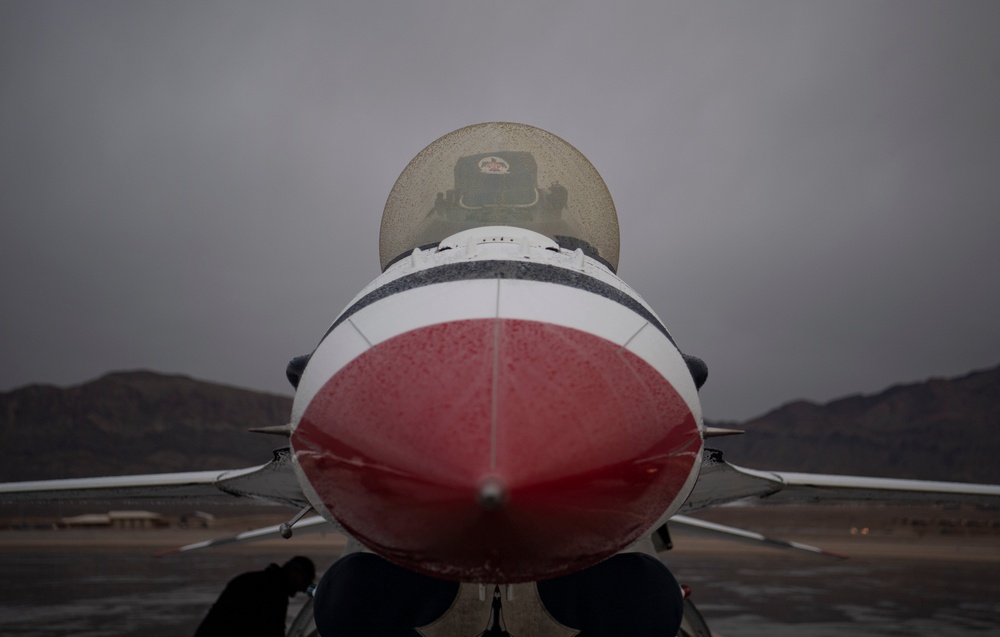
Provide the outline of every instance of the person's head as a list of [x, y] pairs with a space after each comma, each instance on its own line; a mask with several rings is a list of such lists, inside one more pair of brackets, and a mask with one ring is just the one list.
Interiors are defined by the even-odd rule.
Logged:
[[313, 563], [309, 558], [302, 556], [295, 556], [289, 560], [282, 566], [282, 570], [285, 577], [287, 587], [288, 595], [293, 596], [298, 592], [304, 592], [312, 583], [315, 577], [315, 568]]

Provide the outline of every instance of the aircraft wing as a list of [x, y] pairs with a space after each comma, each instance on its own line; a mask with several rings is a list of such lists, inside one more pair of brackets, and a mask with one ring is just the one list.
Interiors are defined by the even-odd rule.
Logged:
[[689, 531], [694, 533], [723, 539], [740, 541], [754, 545], [765, 545], [780, 549], [793, 549], [838, 559], [846, 559], [847, 556], [811, 545], [770, 537], [759, 533], [683, 515], [675, 515], [669, 520], [670, 525], [679, 525]]
[[756, 497], [773, 502], [813, 501], [909, 501], [929, 503], [971, 504], [1000, 503], [1000, 485], [991, 485], [820, 474], [762, 471], [737, 466], [724, 461], [720, 451], [708, 449], [705, 454], [699, 480], [681, 511], [690, 511], [743, 499]]
[[134, 503], [172, 503], [188, 501], [210, 504], [230, 504], [238, 502], [238, 498], [250, 498], [260, 503], [273, 503], [299, 508], [309, 506], [292, 468], [290, 451], [286, 448], [274, 451], [274, 457], [268, 464], [237, 470], [191, 472], [19, 482], [0, 484], [0, 502], [42, 502], [75, 501]]

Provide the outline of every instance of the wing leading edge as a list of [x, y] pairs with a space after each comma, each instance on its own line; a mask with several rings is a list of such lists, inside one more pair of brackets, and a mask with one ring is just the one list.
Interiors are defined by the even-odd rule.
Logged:
[[701, 475], [693, 491], [681, 511], [685, 512], [754, 497], [774, 502], [859, 501], [903, 501], [945, 504], [1000, 504], [1000, 485], [972, 484], [966, 483], [895, 479], [840, 475], [763, 471], [736, 466], [723, 460], [721, 452], [709, 449], [705, 452]]
[[273, 459], [264, 465], [235, 470], [189, 472], [4, 483], [0, 484], [0, 502], [57, 502], [64, 501], [170, 503], [185, 501], [196, 501], [209, 504], [231, 504], [242, 498], [251, 498], [263, 503], [271, 503], [301, 508], [309, 505], [293, 472], [290, 450], [285, 448], [275, 450]]

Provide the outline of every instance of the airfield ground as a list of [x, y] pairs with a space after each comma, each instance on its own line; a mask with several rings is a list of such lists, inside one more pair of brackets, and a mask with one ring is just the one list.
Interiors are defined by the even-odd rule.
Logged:
[[[860, 636], [973, 637], [996, 635], [1000, 620], [1000, 584], [996, 577], [1000, 553], [999, 511], [969, 508], [834, 506], [725, 507], [699, 513], [704, 519], [818, 546], [850, 556], [848, 560], [832, 560], [806, 553], [701, 537], [672, 526], [674, 549], [660, 554], [679, 581], [692, 587], [694, 600], [716, 633], [728, 637], [828, 637], [848, 634]], [[164, 528], [144, 530], [52, 529], [53, 512], [3, 507], [0, 516], [0, 568], [0, 635], [50, 637], [67, 634], [166, 637], [191, 633], [226, 581], [236, 574], [299, 554], [309, 555], [323, 570], [341, 554], [345, 538], [335, 533], [299, 533], [290, 540], [270, 540], [154, 559], [153, 552], [279, 523], [295, 513], [281, 508], [215, 510], [212, 528]], [[65, 507], [54, 513], [63, 516], [89, 512]], [[161, 510], [167, 520], [178, 520], [183, 511]]]
[[[696, 513], [697, 517], [717, 523], [755, 531], [771, 537], [813, 545], [851, 557], [872, 556], [914, 559], [965, 559], [1000, 562], [1000, 510], [970, 507], [892, 506], [859, 505], [843, 506], [819, 505], [769, 506], [758, 505], [722, 507]], [[170, 527], [138, 530], [99, 528], [53, 528], [60, 518], [50, 510], [5, 511], [0, 525], [0, 549], [77, 547], [114, 545], [161, 550], [277, 524], [290, 516], [285, 509], [262, 507], [248, 512], [231, 508], [213, 510], [214, 520], [209, 528], [180, 528], [175, 524], [181, 514], [171, 511], [164, 513]], [[754, 545], [705, 536], [675, 525], [671, 529], [675, 555], [707, 553], [718, 555], [776, 550], [763, 545]], [[328, 531], [297, 534], [292, 545], [280, 539], [260, 541], [244, 545], [249, 550], [285, 550], [290, 546], [326, 552], [343, 548], [344, 537]]]

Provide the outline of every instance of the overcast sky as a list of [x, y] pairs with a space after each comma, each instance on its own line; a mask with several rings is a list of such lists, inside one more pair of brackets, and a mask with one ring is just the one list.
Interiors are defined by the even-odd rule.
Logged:
[[602, 173], [615, 199], [622, 231], [621, 275], [654, 307], [685, 351], [705, 358], [711, 373], [702, 397], [707, 418], [746, 419], [798, 398], [823, 402], [852, 393], [874, 393], [896, 383], [959, 375], [1000, 364], [1000, 3], [995, 0], [644, 2], [469, 2], [56, 2], [3, 0], [0, 14], [0, 392], [31, 383], [78, 384], [112, 370], [147, 369], [290, 395], [283, 368], [290, 357], [311, 351], [334, 317], [379, 272], [378, 229], [384, 202], [398, 174], [419, 150], [450, 130], [486, 120], [518, 121], [547, 129], [578, 147]]

